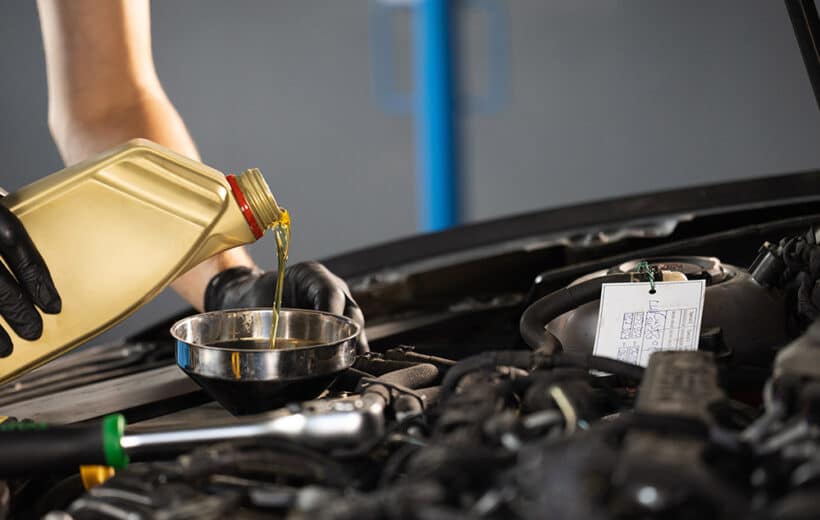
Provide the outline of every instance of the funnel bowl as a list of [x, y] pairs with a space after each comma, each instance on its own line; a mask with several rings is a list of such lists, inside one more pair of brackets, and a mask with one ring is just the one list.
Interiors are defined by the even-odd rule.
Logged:
[[178, 366], [184, 371], [212, 397], [234, 414], [256, 413], [280, 407], [289, 402], [315, 398], [330, 385], [338, 373], [352, 365], [356, 356], [356, 342], [360, 327], [356, 323], [345, 317], [318, 311], [282, 308], [277, 336], [278, 346], [270, 350], [269, 342], [272, 313], [271, 309], [239, 309], [205, 313], [185, 318], [172, 326], [171, 333], [177, 341], [176, 356]]

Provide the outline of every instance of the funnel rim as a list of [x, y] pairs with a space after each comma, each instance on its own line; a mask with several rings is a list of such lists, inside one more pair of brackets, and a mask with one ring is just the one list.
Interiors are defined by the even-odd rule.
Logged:
[[[199, 378], [208, 378], [226, 381], [257, 381], [269, 383], [311, 378], [344, 370], [355, 363], [357, 336], [361, 328], [349, 318], [326, 312], [303, 309], [286, 309], [281, 312], [283, 320], [294, 327], [280, 337], [292, 337], [316, 341], [313, 345], [291, 348], [243, 348], [235, 343], [250, 338], [266, 338], [269, 334], [272, 310], [267, 307], [216, 311], [189, 316], [175, 323], [170, 332], [176, 340], [176, 359], [177, 365], [196, 381], [208, 391], [208, 384], [203, 385]], [[226, 341], [234, 343], [233, 348], [229, 342], [225, 347], [208, 345], [212, 341], [219, 344]]]
[[[183, 337], [176, 331], [187, 323], [197, 318], [209, 316], [255, 312], [261, 314], [273, 313], [272, 309], [264, 307], [248, 307], [241, 308], [211, 311], [188, 316], [177, 321], [170, 327], [170, 333], [175, 340], [196, 348], [202, 349], [231, 352], [238, 350], [235, 348], [223, 347], [193, 342]], [[279, 313], [294, 313], [327, 316], [351, 326], [353, 330], [351, 334], [337, 338], [329, 342], [322, 342], [310, 345], [288, 348], [287, 351], [296, 351], [343, 343], [356, 340], [361, 332], [361, 326], [349, 317], [329, 312], [310, 309], [288, 308], [282, 308]], [[282, 350], [266, 348], [243, 348], [241, 352], [256, 353], [269, 353], [282, 352]], [[248, 337], [242, 339], [270, 339], [269, 337], [253, 338]]]

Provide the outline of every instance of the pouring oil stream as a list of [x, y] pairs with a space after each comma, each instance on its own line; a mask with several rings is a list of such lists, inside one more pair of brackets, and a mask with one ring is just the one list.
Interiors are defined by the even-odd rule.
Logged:
[[276, 344], [283, 291], [284, 279], [286, 264], [288, 259], [291, 234], [291, 221], [290, 216], [287, 210], [282, 207], [282, 212], [281, 217], [278, 222], [274, 224], [273, 231], [276, 243], [276, 249], [278, 265], [278, 272], [273, 305], [272, 320], [270, 335], [270, 349], [276, 348]]

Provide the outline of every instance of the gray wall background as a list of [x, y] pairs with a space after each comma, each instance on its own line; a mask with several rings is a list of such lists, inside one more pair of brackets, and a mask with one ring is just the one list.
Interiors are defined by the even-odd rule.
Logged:
[[[675, 1], [639, 0], [502, 0], [510, 31], [508, 93], [504, 106], [492, 114], [464, 115], [466, 198], [469, 221], [535, 209], [646, 191], [820, 167], [820, 118], [783, 3], [771, 0]], [[369, 1], [365, 0], [240, 0], [177, 0], [153, 3], [154, 54], [160, 77], [195, 139], [206, 163], [227, 172], [254, 166], [262, 168], [279, 199], [292, 210], [295, 220], [294, 260], [325, 256], [415, 232], [413, 129], [410, 118], [386, 114], [377, 102], [371, 84]], [[47, 99], [41, 40], [35, 2], [9, 1], [0, 4], [0, 185], [12, 190], [62, 167], [47, 128]], [[478, 90], [487, 65], [483, 47], [487, 37], [483, 17], [471, 7], [463, 9], [466, 90]], [[170, 291], [100, 340], [122, 336], [185, 306]], [[397, 16], [395, 33], [402, 86], [410, 81], [408, 16]], [[259, 264], [273, 267], [272, 241], [266, 239], [251, 248]]]

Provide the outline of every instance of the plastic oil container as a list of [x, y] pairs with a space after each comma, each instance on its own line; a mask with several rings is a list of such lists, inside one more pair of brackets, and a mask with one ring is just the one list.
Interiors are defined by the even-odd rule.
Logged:
[[0, 201], [19, 218], [45, 260], [62, 299], [62, 311], [55, 315], [43, 314], [43, 334], [37, 341], [27, 341], [15, 335], [11, 328], [0, 318], [13, 343], [13, 352], [0, 360], [0, 382], [8, 381], [87, 341], [118, 323], [154, 297], [185, 271], [221, 251], [254, 241], [281, 218], [281, 211], [259, 170], [252, 169], [234, 177], [182, 156], [147, 140], [131, 141], [102, 155], [75, 165], [30, 184]]

